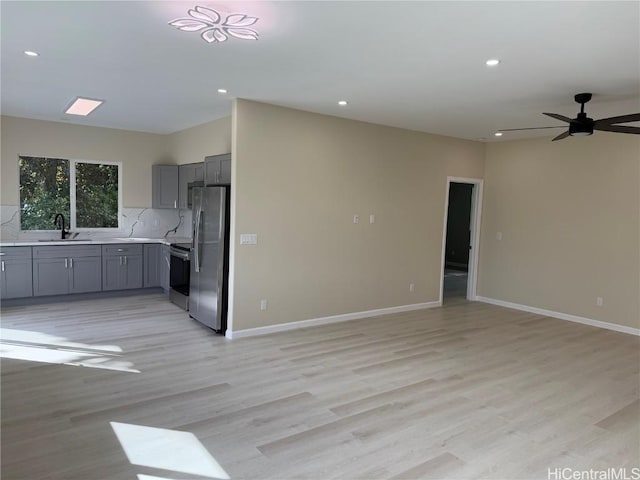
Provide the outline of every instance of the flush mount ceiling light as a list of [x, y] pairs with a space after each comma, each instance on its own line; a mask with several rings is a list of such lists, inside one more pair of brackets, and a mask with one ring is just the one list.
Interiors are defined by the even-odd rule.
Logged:
[[69, 107], [65, 111], [66, 114], [83, 116], [87, 116], [91, 113], [105, 101], [101, 100], [77, 97]]
[[38, 52], [27, 50], [23, 52], [26, 56], [35, 57], [39, 56]]
[[227, 92], [227, 90], [222, 88], [221, 88], [216, 91], [221, 94], [226, 94]]
[[342, 106], [346, 106], [348, 103], [347, 101], [343, 100], [339, 101], [338, 100], [338, 105]]
[[488, 66], [497, 66], [500, 62], [500, 60], [498, 59], [490, 59], [485, 62], [485, 64]]
[[248, 27], [255, 24], [259, 18], [249, 16], [245, 14], [231, 14], [223, 18], [217, 11], [210, 8], [200, 6], [196, 6], [192, 9], [188, 10], [189, 17], [178, 18], [169, 22], [170, 25], [187, 32], [201, 32], [200, 35], [207, 43], [218, 43], [226, 41], [230, 36], [236, 38], [246, 40], [257, 40], [259, 35], [257, 31]]
[[496, 132], [494, 135], [494, 136], [499, 137], [503, 136], [503, 133], [501, 132]]

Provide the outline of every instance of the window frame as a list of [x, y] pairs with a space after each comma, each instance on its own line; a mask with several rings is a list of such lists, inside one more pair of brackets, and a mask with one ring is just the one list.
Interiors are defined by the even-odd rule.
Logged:
[[[69, 191], [70, 206], [69, 231], [80, 232], [123, 232], [122, 218], [123, 198], [122, 161], [107, 161], [76, 159], [67, 158], [63, 156], [53, 156], [22, 154], [18, 154], [18, 167], [17, 171], [18, 179], [18, 214], [19, 218], [20, 232], [48, 232], [46, 233], [60, 232], [56, 229], [48, 230], [23, 230], [21, 220], [22, 212], [20, 194], [20, 166], [19, 162], [21, 157], [36, 158], [43, 158], [47, 159], [52, 158], [69, 161]], [[99, 227], [91, 228], [87, 227], [81, 228], [77, 228], [76, 217], [76, 163], [107, 165], [114, 165], [118, 167], [118, 210], [117, 215], [118, 223], [118, 227]]]

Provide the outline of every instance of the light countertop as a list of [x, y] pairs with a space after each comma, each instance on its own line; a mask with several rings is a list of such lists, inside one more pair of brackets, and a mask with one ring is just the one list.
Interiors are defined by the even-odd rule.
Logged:
[[20, 240], [13, 242], [0, 242], [0, 247], [43, 246], [53, 246], [62, 245], [66, 246], [73, 245], [120, 244], [124, 243], [157, 244], [169, 245], [179, 243], [191, 243], [191, 239], [186, 237], [154, 238], [119, 237], [117, 238], [85, 239], [61, 240], [62, 239], [41, 240]]

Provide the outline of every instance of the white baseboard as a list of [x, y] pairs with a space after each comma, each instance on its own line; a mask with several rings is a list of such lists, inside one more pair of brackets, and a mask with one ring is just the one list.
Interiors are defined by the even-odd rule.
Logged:
[[640, 336], [640, 329], [596, 320], [569, 314], [514, 303], [476, 295], [475, 300], [482, 302], [504, 307], [528, 312], [587, 325], [633, 335]]
[[227, 329], [225, 335], [227, 338], [232, 339], [269, 334], [289, 330], [310, 327], [365, 318], [410, 311], [432, 308], [442, 306], [439, 301], [429, 302], [391, 307], [373, 310], [350, 313], [292, 322], [278, 324], [235, 331]]

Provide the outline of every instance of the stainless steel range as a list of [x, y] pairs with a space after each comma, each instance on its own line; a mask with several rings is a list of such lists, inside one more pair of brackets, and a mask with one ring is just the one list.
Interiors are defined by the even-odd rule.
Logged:
[[190, 274], [191, 252], [191, 244], [172, 244], [170, 250], [170, 301], [188, 311], [189, 307]]

